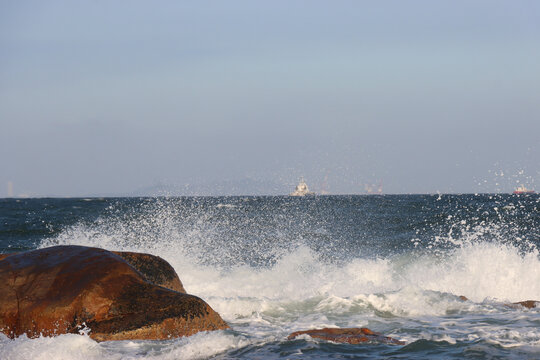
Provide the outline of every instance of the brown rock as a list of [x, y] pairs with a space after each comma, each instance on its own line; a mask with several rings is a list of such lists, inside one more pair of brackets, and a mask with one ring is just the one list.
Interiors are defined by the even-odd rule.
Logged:
[[14, 255], [12, 254], [0, 254], [0, 261], [11, 255]]
[[525, 301], [517, 302], [511, 304], [507, 304], [508, 306], [513, 307], [518, 306], [522, 306], [529, 309], [536, 308], [539, 302], [535, 300], [529, 300]]
[[101, 341], [131, 339], [166, 339], [171, 337], [188, 336], [200, 331], [224, 329], [229, 327], [211, 307], [198, 297], [163, 288], [151, 283], [118, 255], [102, 249], [77, 246], [58, 246], [11, 255], [0, 261], [0, 330], [12, 338], [24, 334], [34, 338], [42, 334], [48, 336], [66, 333], [77, 333], [83, 322], [91, 329], [90, 337]]
[[[177, 274], [172, 266], [166, 261], [160, 257], [154, 255], [143, 253], [130, 252], [110, 251], [119, 256], [141, 273], [144, 279], [149, 282], [169, 289], [183, 293], [187, 293], [186, 292]], [[12, 253], [10, 254], [0, 254], [0, 261], [9, 256], [18, 253]]]
[[186, 292], [177, 274], [172, 266], [166, 261], [160, 257], [149, 254], [130, 252], [121, 252], [113, 251], [141, 273], [146, 281], [178, 292], [185, 293]]
[[404, 342], [388, 337], [382, 335], [382, 334], [374, 332], [367, 328], [324, 328], [322, 329], [313, 329], [311, 330], [294, 332], [288, 336], [288, 339], [293, 339], [300, 335], [306, 334], [314, 338], [326, 340], [339, 343], [359, 344], [362, 343], [380, 343], [401, 345], [405, 345]]
[[[518, 308], [521, 306], [529, 309], [536, 308], [540, 302], [535, 300], [528, 300], [524, 301], [504, 304], [505, 306], [513, 308]], [[458, 297], [460, 298], [459, 299], [463, 301], [467, 301], [470, 299], [462, 295]]]

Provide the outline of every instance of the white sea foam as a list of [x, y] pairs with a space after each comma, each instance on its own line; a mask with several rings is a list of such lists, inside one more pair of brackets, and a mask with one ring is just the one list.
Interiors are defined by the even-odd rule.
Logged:
[[0, 333], [0, 359], [19, 360], [17, 359], [25, 360], [29, 359], [38, 360], [48, 360], [53, 359], [57, 360], [70, 359], [102, 359], [106, 358], [115, 359], [120, 359], [121, 355], [117, 353], [110, 353], [101, 347], [98, 343], [86, 336], [77, 335], [73, 334], [61, 335], [54, 338], [48, 337], [41, 337], [29, 340], [25, 335], [12, 340]]
[[204, 359], [229, 350], [244, 347], [250, 344], [249, 340], [242, 336], [237, 336], [230, 334], [225, 334], [222, 332], [212, 332], [208, 333], [199, 333], [187, 338], [181, 338], [174, 341], [169, 345], [158, 351], [152, 351], [144, 357], [147, 359]]
[[[165, 239], [160, 243], [153, 238], [145, 242], [144, 234], [136, 239], [123, 237], [124, 227], [116, 228], [114, 232], [77, 225], [67, 230], [55, 239], [54, 243], [94, 246], [117, 250], [148, 252], [162, 257], [173, 265], [187, 290], [206, 299], [220, 312], [229, 318], [248, 316], [258, 311], [263, 311], [273, 303], [285, 301], [303, 301], [319, 296], [330, 298], [354, 299], [361, 295], [376, 309], [404, 315], [437, 314], [455, 306], [454, 302], [439, 296], [440, 300], [433, 299], [433, 291], [442, 294], [464, 295], [478, 304], [486, 300], [512, 302], [540, 298], [540, 262], [538, 252], [535, 248], [524, 254], [521, 249], [508, 243], [490, 242], [466, 242], [442, 256], [422, 255], [401, 255], [391, 258], [367, 259], [357, 258], [338, 264], [322, 261], [317, 253], [305, 245], [299, 245], [291, 251], [281, 256], [273, 265], [264, 267], [253, 267], [246, 265], [223, 267], [204, 264], [204, 243], [197, 247], [192, 244], [205, 236], [195, 229], [190, 232], [176, 232], [169, 230], [161, 233]], [[53, 242], [44, 242], [43, 246], [53, 245]]]
[[220, 203], [216, 205], [216, 208], [221, 208], [232, 209], [237, 208], [237, 205], [224, 203]]
[[55, 337], [41, 337], [34, 339], [28, 339], [25, 335], [12, 340], [0, 333], [0, 359], [19, 360], [48, 360], [53, 359], [57, 360], [104, 359], [134, 359], [138, 358], [153, 359], [204, 359], [229, 350], [244, 347], [252, 343], [246, 337], [220, 331], [208, 333], [204, 332], [196, 334], [190, 337], [164, 341], [115, 341], [99, 343], [86, 336], [71, 334], [62, 335]]
[[465, 245], [452, 252], [449, 256], [441, 261], [428, 258], [423, 258], [411, 264], [406, 272], [406, 278], [408, 282], [416, 284], [424, 289], [434, 290], [466, 296], [470, 299], [478, 302], [491, 298], [503, 301], [516, 301], [540, 298], [540, 261], [536, 250], [523, 254], [514, 246], [495, 243], [475, 243]]
[[[186, 286], [190, 291], [205, 298], [221, 313], [229, 319], [263, 311], [281, 302], [300, 302], [319, 297], [326, 300], [312, 311], [326, 310], [346, 312], [353, 306], [361, 306], [360, 301], [364, 302], [366, 307], [400, 316], [443, 315], [449, 312], [475, 311], [470, 302], [465, 303], [456, 297], [463, 294], [475, 303], [492, 302], [512, 302], [530, 299], [540, 299], [540, 262], [536, 253], [521, 255], [518, 249], [506, 245], [490, 244], [475, 244], [459, 248], [443, 259], [427, 256], [412, 258], [410, 263], [405, 265], [391, 259], [368, 260], [364, 259], [355, 259], [343, 266], [321, 263], [311, 250], [301, 247], [282, 259], [271, 268], [255, 269], [244, 266], [222, 271], [191, 264], [191, 268], [184, 266], [181, 272]], [[171, 263], [175, 264], [175, 258], [170, 258]]]

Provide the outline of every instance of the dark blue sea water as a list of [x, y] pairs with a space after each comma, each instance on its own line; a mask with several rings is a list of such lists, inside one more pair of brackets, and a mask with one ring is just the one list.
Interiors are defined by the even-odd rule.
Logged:
[[[481, 194], [477, 195], [412, 195], [281, 197], [194, 197], [180, 198], [0, 199], [0, 253], [18, 252], [60, 244], [77, 244], [116, 250], [141, 251], [161, 256], [174, 266], [188, 292], [204, 298], [232, 326], [233, 330], [198, 334], [192, 337], [163, 341], [125, 341], [96, 343], [87, 336], [70, 335], [48, 338], [10, 340], [0, 334], [0, 359], [207, 359], [279, 359], [335, 358], [398, 359], [422, 358], [429, 359], [467, 358], [476, 359], [540, 358], [540, 310], [507, 306], [513, 302], [540, 298], [540, 197], [536, 195]], [[287, 335], [294, 331], [322, 327], [366, 327], [404, 341], [408, 345], [346, 345], [304, 338], [287, 341]]]

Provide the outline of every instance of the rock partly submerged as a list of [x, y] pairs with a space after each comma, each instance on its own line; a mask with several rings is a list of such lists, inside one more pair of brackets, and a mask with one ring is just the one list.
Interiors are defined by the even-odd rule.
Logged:
[[320, 329], [314, 329], [303, 331], [292, 332], [288, 337], [288, 339], [293, 339], [301, 335], [307, 335], [313, 338], [331, 341], [337, 343], [359, 344], [366, 343], [380, 343], [398, 345], [405, 345], [405, 343], [396, 339], [382, 335], [382, 334], [374, 332], [367, 328], [324, 328]]
[[514, 308], [518, 307], [522, 307], [530, 309], [536, 308], [540, 302], [535, 300], [525, 300], [527, 301], [522, 301], [509, 304], [505, 304], [508, 306]]
[[187, 294], [173, 268], [161, 258], [147, 254], [120, 252], [114, 253], [103, 249], [79, 246], [57, 246], [0, 257], [0, 330], [11, 338], [24, 334], [30, 337], [57, 335], [67, 333], [77, 333], [84, 324], [90, 329], [89, 336], [98, 341], [136, 339], [163, 339], [191, 335], [201, 331], [225, 329], [229, 327], [214, 310], [200, 298]]
[[[510, 303], [506, 303], [504, 304], [505, 306], [513, 308], [518, 309], [522, 307], [524, 308], [531, 309], [538, 307], [538, 304], [540, 304], [540, 301], [532, 300], [525, 300], [527, 301], [522, 301]], [[469, 301], [469, 299], [465, 296], [462, 295], [458, 297], [461, 301]]]

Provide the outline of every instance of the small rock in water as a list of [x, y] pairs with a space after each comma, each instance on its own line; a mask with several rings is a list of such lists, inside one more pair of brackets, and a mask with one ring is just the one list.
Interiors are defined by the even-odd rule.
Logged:
[[526, 301], [517, 302], [510, 304], [506, 304], [511, 307], [521, 306], [529, 309], [536, 308], [539, 302], [535, 300], [528, 300]]
[[[512, 308], [517, 308], [521, 306], [529, 309], [536, 308], [540, 302], [535, 300], [527, 300], [525, 301], [516, 302], [512, 303], [507, 303], [503, 305], [505, 305]], [[458, 297], [460, 298], [459, 299], [463, 301], [467, 301], [470, 299], [462, 295]]]
[[360, 344], [361, 343], [379, 343], [401, 345], [405, 345], [405, 343], [396, 339], [382, 335], [382, 334], [374, 332], [367, 328], [324, 328], [322, 329], [314, 329], [310, 330], [293, 332], [288, 337], [288, 339], [293, 339], [300, 335], [306, 334], [314, 338], [326, 340], [338, 343]]

